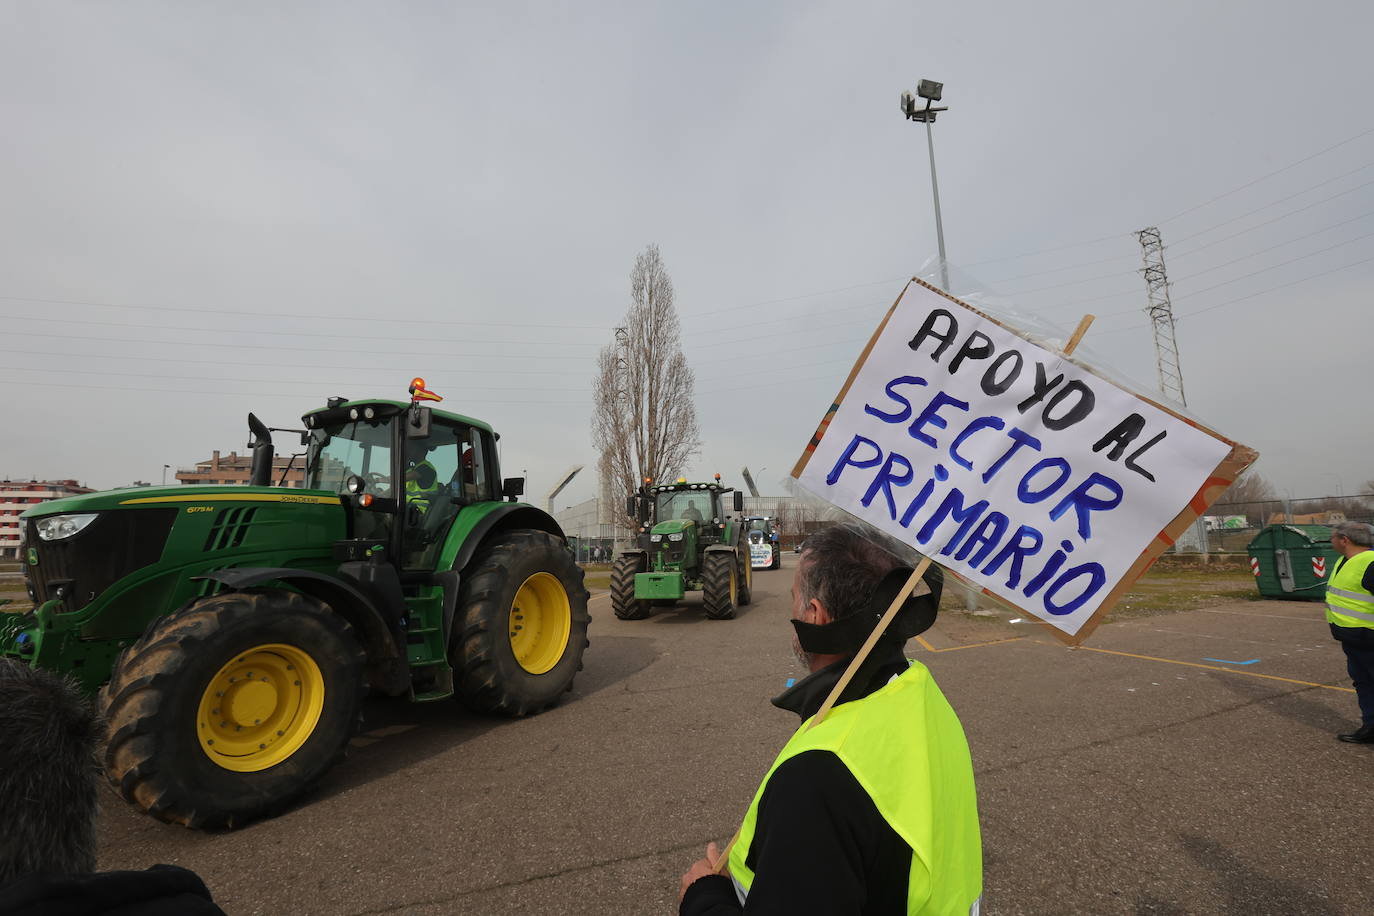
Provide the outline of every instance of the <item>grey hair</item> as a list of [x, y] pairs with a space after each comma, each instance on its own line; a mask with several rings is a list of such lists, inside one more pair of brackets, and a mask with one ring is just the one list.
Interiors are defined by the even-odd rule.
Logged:
[[1339, 534], [1345, 537], [1358, 546], [1367, 547], [1374, 547], [1374, 526], [1365, 523], [1355, 522], [1346, 522], [1336, 525], [1333, 529], [1333, 534]]
[[815, 598], [835, 620], [844, 619], [864, 609], [876, 585], [888, 572], [903, 564], [897, 556], [852, 525], [837, 525], [818, 531], [807, 538], [802, 547], [799, 585], [801, 596], [806, 603]]
[[92, 872], [96, 868], [97, 748], [101, 728], [91, 703], [71, 681], [14, 659], [0, 658], [0, 799], [5, 828], [0, 833], [0, 886], [29, 875]]

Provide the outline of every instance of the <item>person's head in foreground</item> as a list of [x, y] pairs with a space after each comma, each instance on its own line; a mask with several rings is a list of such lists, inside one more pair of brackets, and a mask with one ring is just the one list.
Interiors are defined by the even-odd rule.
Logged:
[[98, 721], [89, 701], [67, 680], [13, 659], [0, 658], [0, 807], [5, 822], [0, 834], [0, 886], [30, 874], [57, 874], [93, 871], [96, 864], [95, 839]]

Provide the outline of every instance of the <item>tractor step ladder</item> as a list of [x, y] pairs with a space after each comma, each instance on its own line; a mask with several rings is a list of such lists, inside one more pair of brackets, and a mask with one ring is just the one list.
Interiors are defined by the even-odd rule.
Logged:
[[[442, 623], [443, 609], [442, 591], [437, 588], [427, 589], [428, 594], [408, 598], [407, 657], [412, 677], [412, 699], [417, 702], [438, 701], [454, 695], [453, 672], [448, 660]], [[422, 685], [417, 689], [416, 682]]]

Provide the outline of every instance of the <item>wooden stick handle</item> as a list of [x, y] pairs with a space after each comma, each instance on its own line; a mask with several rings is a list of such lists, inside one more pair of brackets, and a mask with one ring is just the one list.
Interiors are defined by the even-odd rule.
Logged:
[[730, 854], [738, 840], [742, 829], [742, 825], [735, 832], [722, 851], [714, 869], [714, 874], [721, 874], [723, 870], [727, 867]]
[[1062, 352], [1066, 355], [1071, 355], [1095, 319], [1095, 315], [1087, 314], [1082, 318], [1069, 340], [1065, 345]]
[[923, 557], [909, 577], [849, 665], [818, 711], [812, 718], [806, 728], [811, 729], [823, 721], [872, 649], [895, 617], [897, 612], [920, 580], [931, 563], [930, 557]]

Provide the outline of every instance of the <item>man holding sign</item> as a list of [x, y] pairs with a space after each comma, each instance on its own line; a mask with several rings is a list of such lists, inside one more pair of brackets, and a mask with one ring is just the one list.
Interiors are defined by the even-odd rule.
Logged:
[[838, 525], [815, 534], [805, 542], [793, 585], [793, 650], [811, 674], [772, 702], [805, 720], [763, 780], [728, 853], [728, 871], [717, 876], [719, 854], [714, 847], [683, 876], [680, 914], [884, 913], [977, 914], [982, 888], [981, 845], [970, 754], [959, 721], [925, 667], [903, 657], [902, 645], [934, 622], [943, 577], [935, 566], [926, 574], [924, 594], [908, 597], [840, 693], [827, 717], [823, 704], [913, 571], [854, 527]]

